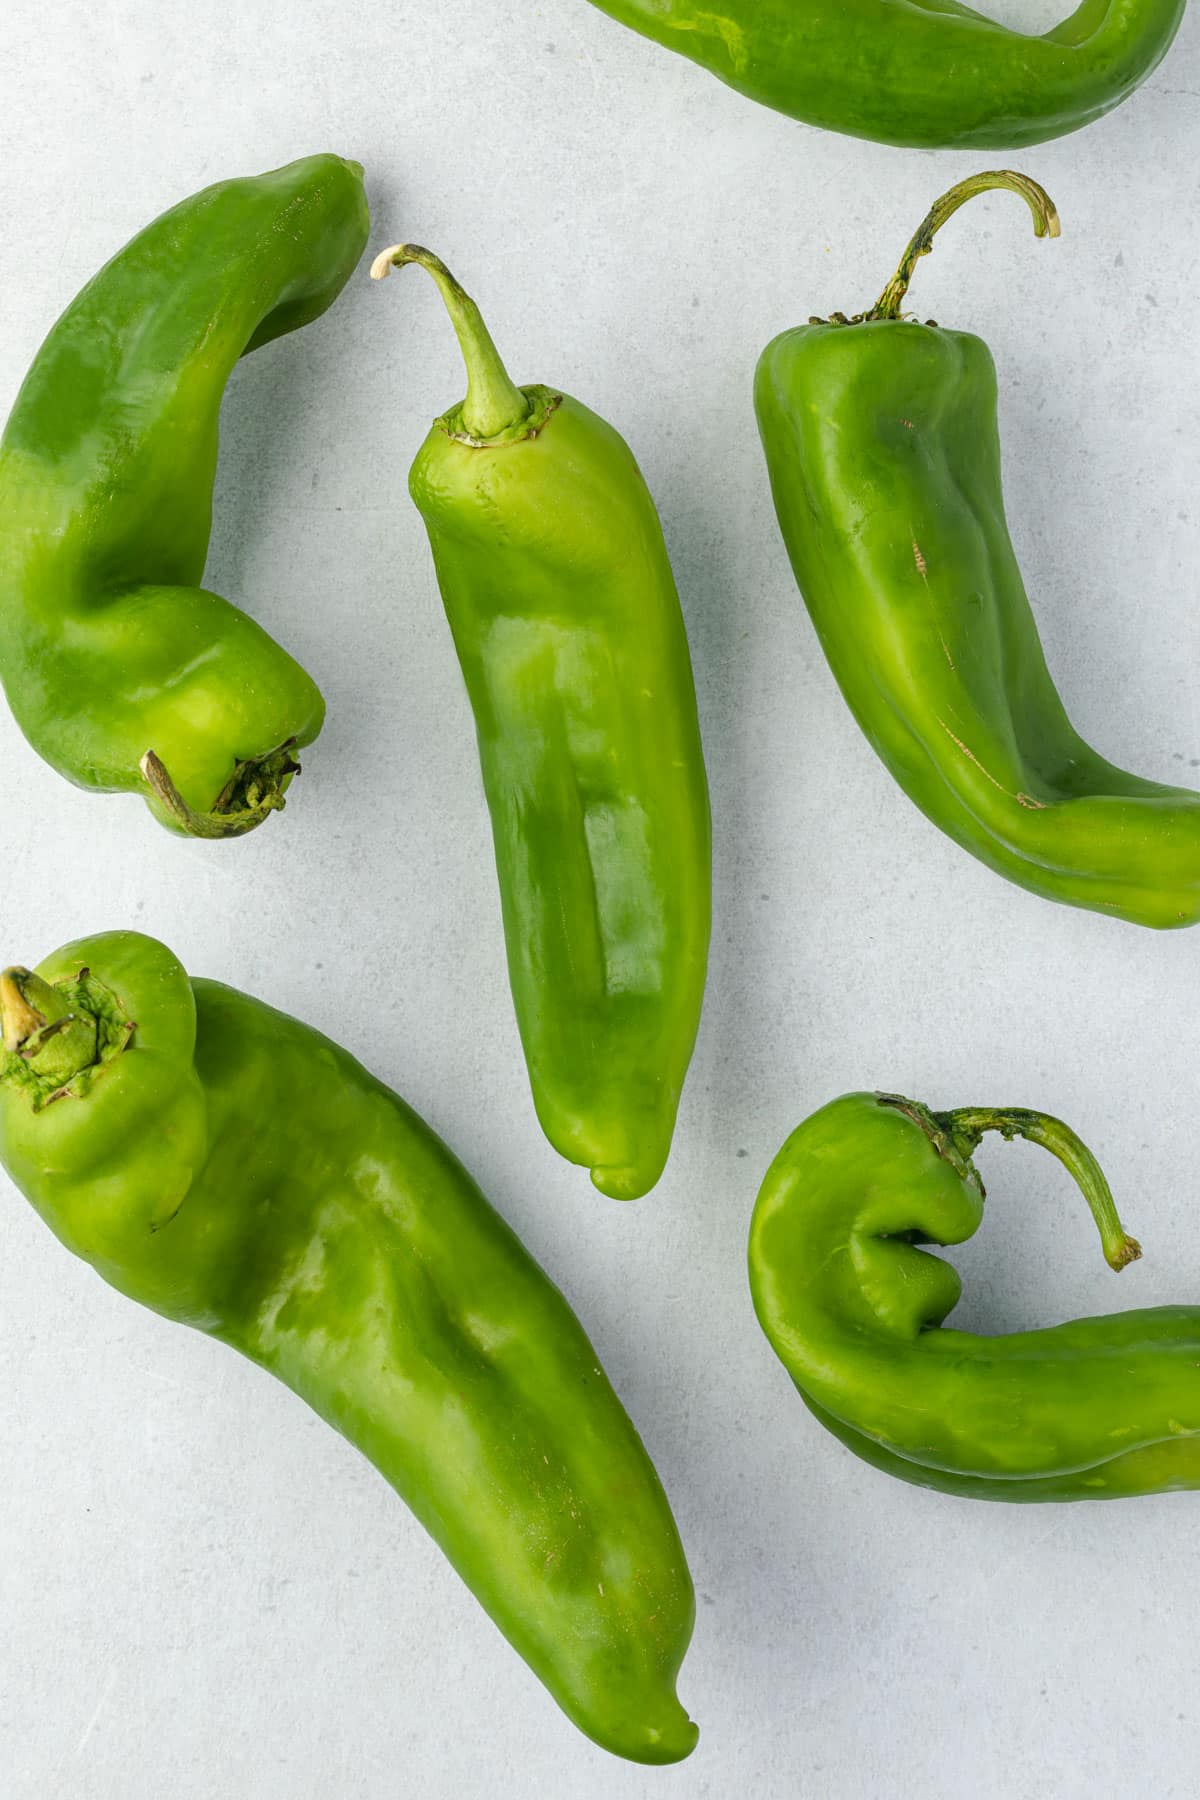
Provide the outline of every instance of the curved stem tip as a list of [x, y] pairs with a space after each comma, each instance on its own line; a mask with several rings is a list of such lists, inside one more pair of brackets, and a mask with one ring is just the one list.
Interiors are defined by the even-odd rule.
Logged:
[[964, 203], [981, 192], [1003, 189], [1017, 193], [1026, 201], [1033, 216], [1035, 236], [1059, 237], [1060, 231], [1059, 218], [1053, 202], [1043, 188], [1030, 178], [1014, 171], [1000, 170], [984, 172], [963, 180], [935, 202], [906, 248], [899, 266], [872, 309], [862, 317], [868, 321], [897, 319], [918, 260], [932, 251], [934, 235]]
[[388, 276], [392, 268], [415, 264], [425, 269], [437, 285], [460, 345], [466, 367], [468, 387], [461, 414], [463, 428], [470, 438], [490, 440], [522, 422], [530, 411], [530, 401], [511, 380], [477, 306], [437, 255], [417, 244], [396, 244], [380, 253], [371, 264], [371, 279], [380, 280]]
[[934, 1116], [938, 1124], [947, 1132], [962, 1155], [969, 1159], [987, 1131], [997, 1131], [1008, 1141], [1017, 1135], [1049, 1151], [1066, 1167], [1082, 1192], [1098, 1228], [1106, 1261], [1117, 1273], [1141, 1255], [1141, 1247], [1122, 1227], [1110, 1186], [1093, 1153], [1064, 1121], [1039, 1112], [1018, 1108], [962, 1108]]

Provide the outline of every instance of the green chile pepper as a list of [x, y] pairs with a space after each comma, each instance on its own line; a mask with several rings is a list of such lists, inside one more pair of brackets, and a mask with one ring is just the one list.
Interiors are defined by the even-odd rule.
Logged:
[[909, 246], [899, 270], [872, 311], [848, 321], [842, 315], [785, 332], [766, 347], [757, 369], [755, 403], [775, 504], [795, 576], [838, 684], [865, 735], [904, 791], [937, 826], [992, 869], [1036, 894], [1155, 928], [1186, 926], [1200, 920], [1200, 795], [1126, 773], [1095, 752], [1074, 730], [1051, 679], [1004, 519], [994, 365], [986, 345], [977, 337], [899, 318], [912, 269], [942, 222], [974, 192], [1008, 187], [1028, 200], [1038, 234], [1058, 234], [1055, 208], [1037, 184], [1010, 172], [991, 172], [964, 181], [935, 205]]
[[632, 29], [684, 55], [751, 99], [812, 125], [889, 144], [914, 147], [1013, 148], [1045, 141], [1079, 129], [1116, 107], [1152, 72], [1167, 52], [1181, 21], [1186, 0], [1084, 0], [1059, 26], [1037, 37], [1011, 29], [955, 0], [624, 0], [592, 0], [599, 8]]
[[474, 303], [432, 253], [407, 244], [382, 252], [371, 274], [415, 262], [432, 274], [450, 315], [468, 368], [467, 398], [435, 422], [410, 472], [410, 491], [427, 527], [441, 592], [475, 717], [499, 879], [511, 985], [538, 1117], [548, 1139], [566, 1159], [589, 1168], [599, 1191], [623, 1200], [648, 1192], [664, 1169], [701, 1011], [710, 927], [710, 834], [707, 787], [687, 638], [658, 516], [631, 451], [616, 431], [570, 396], [542, 386], [518, 389], [509, 378]]
[[958, 1272], [917, 1245], [963, 1243], [982, 1221], [984, 1188], [971, 1159], [985, 1131], [1024, 1137], [1055, 1153], [1078, 1181], [1100, 1230], [1106, 1261], [1118, 1271], [1141, 1253], [1122, 1228], [1107, 1184], [1093, 1156], [1062, 1121], [1022, 1109], [967, 1108], [940, 1115], [899, 1096], [861, 1093], [841, 1097], [812, 1115], [787, 1140], [766, 1176], [755, 1207], [749, 1243], [750, 1284], [760, 1324], [805, 1401], [819, 1420], [861, 1458], [911, 1483], [964, 1497], [1020, 1502], [1104, 1499], [1200, 1487], [1200, 1307], [1167, 1306], [1075, 1321], [1044, 1329], [987, 1337], [943, 1325], [962, 1293]]
[[675, 1678], [693, 1627], [693, 1591], [672, 1515], [647, 1454], [568, 1305], [436, 1135], [395, 1095], [319, 1033], [220, 983], [190, 979], [165, 946], [135, 933], [110, 933], [66, 946], [34, 972], [13, 968], [0, 977], [0, 1161], [55, 1234], [114, 1287], [147, 1307], [225, 1342], [277, 1376], [369, 1458], [417, 1515], [495, 1621], [572, 1720], [606, 1749], [641, 1762], [670, 1762], [688, 1755], [698, 1734], [675, 1696]]
[[278, 808], [298, 766], [293, 753], [318, 736], [325, 706], [311, 678], [251, 619], [200, 584], [208, 551], [221, 395], [238, 357], [319, 317], [336, 299], [363, 253], [369, 224], [360, 165], [320, 154], [255, 178], [226, 181], [196, 194], [154, 221], [93, 278], [54, 326], [29, 371], [0, 442], [0, 678], [17, 721], [33, 748], [67, 779], [85, 788], [140, 793], [163, 824], [192, 836], [220, 838], [245, 834]]

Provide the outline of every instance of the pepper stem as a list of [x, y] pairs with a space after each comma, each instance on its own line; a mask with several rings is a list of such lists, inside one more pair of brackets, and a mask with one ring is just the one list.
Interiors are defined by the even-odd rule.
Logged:
[[196, 811], [182, 796], [164, 763], [152, 749], [146, 752], [138, 766], [157, 802], [178, 830], [196, 839], [221, 840], [247, 835], [272, 813], [285, 807], [283, 787], [286, 780], [300, 771], [300, 764], [291, 756], [294, 738], [265, 757], [241, 762], [210, 812]]
[[399, 244], [382, 251], [371, 264], [371, 279], [380, 280], [388, 276], [392, 268], [414, 263], [424, 268], [436, 283], [455, 331], [466, 366], [468, 387], [461, 415], [466, 435], [482, 440], [492, 439], [522, 422], [529, 414], [530, 402], [510, 378], [478, 308], [438, 256], [416, 244]]
[[970, 1158], [987, 1131], [998, 1131], [1008, 1142], [1017, 1135], [1042, 1147], [1063, 1163], [1083, 1193], [1098, 1228], [1106, 1261], [1117, 1272], [1141, 1256], [1141, 1245], [1124, 1231], [1109, 1184], [1093, 1154], [1070, 1127], [1057, 1118], [1023, 1108], [963, 1108], [933, 1116], [965, 1158]]
[[0, 1041], [10, 1054], [20, 1054], [32, 1036], [50, 1023], [65, 1019], [70, 1009], [55, 989], [27, 969], [20, 966], [13, 966], [0, 972]]
[[897, 319], [918, 261], [932, 251], [934, 235], [964, 203], [979, 193], [995, 189], [1007, 189], [1020, 195], [1027, 203], [1033, 215], [1035, 236], [1060, 236], [1060, 224], [1055, 205], [1043, 188], [1029, 177], [1013, 171], [1000, 170], [984, 172], [963, 180], [936, 201], [907, 246], [898, 268], [873, 308], [862, 317], [868, 321]]
[[0, 972], [0, 1042], [9, 1056], [29, 1065], [38, 1077], [53, 1084], [64, 1084], [97, 1061], [98, 1028], [95, 1016], [83, 1010], [73, 1010], [62, 993], [26, 968], [15, 966]]

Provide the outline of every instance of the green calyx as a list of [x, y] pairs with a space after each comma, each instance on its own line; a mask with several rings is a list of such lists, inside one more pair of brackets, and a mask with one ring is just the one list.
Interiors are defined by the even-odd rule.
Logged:
[[164, 763], [152, 749], [146, 752], [139, 767], [155, 799], [174, 826], [188, 836], [214, 841], [247, 835], [275, 811], [282, 811], [285, 805], [285, 789], [291, 778], [302, 770], [292, 754], [295, 739], [290, 740], [265, 756], [237, 762], [232, 776], [209, 812], [195, 811], [181, 795]]
[[371, 278], [382, 281], [394, 268], [414, 264], [424, 268], [436, 284], [455, 331], [466, 366], [468, 386], [464, 401], [437, 422], [450, 435], [472, 446], [491, 446], [535, 434], [549, 415], [550, 407], [536, 424], [531, 417], [548, 391], [538, 388], [522, 390], [512, 382], [478, 308], [440, 258], [418, 244], [397, 244], [382, 252], [372, 263]]
[[474, 448], [496, 448], [537, 437], [564, 398], [560, 393], [541, 385], [533, 385], [519, 390], [529, 406], [525, 416], [503, 430], [488, 437], [475, 436], [467, 427], [464, 402], [457, 405], [434, 421], [434, 427], [455, 441]]
[[971, 1159], [972, 1146], [964, 1148], [955, 1134], [945, 1123], [946, 1115], [936, 1115], [922, 1103], [897, 1094], [877, 1092], [875, 1098], [880, 1106], [902, 1113], [922, 1130], [939, 1156], [953, 1167], [961, 1179], [977, 1187], [982, 1197], [985, 1193], [984, 1184]]
[[0, 1085], [26, 1092], [35, 1112], [62, 1096], [84, 1097], [103, 1068], [127, 1047], [136, 1025], [125, 1017], [115, 995], [84, 968], [75, 979], [52, 985], [24, 967], [15, 966], [0, 973]]
[[962, 1108], [939, 1114], [900, 1096], [879, 1094], [878, 1103], [903, 1112], [926, 1133], [938, 1154], [950, 1161], [964, 1179], [971, 1179], [984, 1191], [971, 1158], [987, 1132], [996, 1131], [1007, 1141], [1019, 1136], [1049, 1151], [1065, 1166], [1083, 1194], [1100, 1233], [1104, 1256], [1110, 1267], [1118, 1272], [1142, 1255], [1140, 1244], [1124, 1231], [1109, 1184], [1092, 1152], [1068, 1125], [1049, 1115], [1023, 1108]]
[[826, 319], [811, 316], [809, 324], [849, 325], [882, 321], [897, 321], [918, 261], [931, 252], [936, 233], [962, 205], [979, 193], [995, 190], [1007, 190], [1019, 194], [1031, 209], [1036, 237], [1057, 238], [1060, 234], [1060, 222], [1053, 201], [1037, 182], [1015, 171], [986, 171], [963, 180], [936, 201], [909, 242], [897, 269], [873, 307], [865, 312], [849, 317], [839, 311]]

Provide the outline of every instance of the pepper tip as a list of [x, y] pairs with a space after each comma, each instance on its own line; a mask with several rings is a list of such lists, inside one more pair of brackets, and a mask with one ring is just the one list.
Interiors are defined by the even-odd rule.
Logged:
[[653, 1184], [653, 1181], [647, 1182], [643, 1171], [634, 1166], [601, 1166], [590, 1169], [591, 1183], [607, 1197], [622, 1201], [631, 1201], [643, 1196]]

